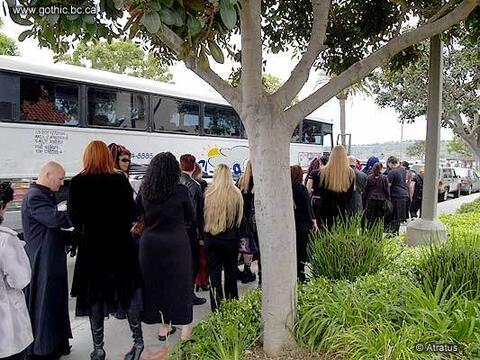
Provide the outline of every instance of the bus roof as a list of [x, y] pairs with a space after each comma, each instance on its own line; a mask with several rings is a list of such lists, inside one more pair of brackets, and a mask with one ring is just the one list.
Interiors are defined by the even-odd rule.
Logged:
[[[183, 90], [181, 86], [177, 84], [173, 84], [120, 74], [78, 66], [60, 63], [50, 64], [42, 64], [36, 63], [25, 58], [13, 56], [0, 56], [0, 70], [4, 70], [28, 74], [44, 76], [52, 78], [65, 79], [103, 86], [110, 86], [124, 89], [182, 98], [222, 105], [231, 106], [217, 93], [193, 92], [190, 90]], [[325, 122], [331, 124], [333, 120], [320, 118], [313, 116], [309, 116], [308, 119]]]

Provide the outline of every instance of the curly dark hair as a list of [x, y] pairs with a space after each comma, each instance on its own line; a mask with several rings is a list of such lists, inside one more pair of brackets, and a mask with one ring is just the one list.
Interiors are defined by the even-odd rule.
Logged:
[[[0, 184], [0, 209], [4, 209], [9, 202], [13, 200], [14, 191], [13, 190], [10, 182], [3, 182], [1, 183]], [[4, 217], [0, 216], [0, 225], [3, 221], [3, 218]]]
[[175, 186], [179, 181], [180, 173], [180, 168], [179, 163], [173, 154], [169, 152], [163, 152], [158, 154], [151, 160], [141, 186], [140, 193], [142, 197], [150, 201], [164, 201], [173, 193]]

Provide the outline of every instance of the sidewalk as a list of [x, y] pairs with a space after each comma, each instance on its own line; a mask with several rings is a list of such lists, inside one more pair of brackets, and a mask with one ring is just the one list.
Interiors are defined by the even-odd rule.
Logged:
[[[105, 348], [107, 355], [107, 360], [123, 360], [124, 354], [130, 350], [132, 345], [131, 333], [128, 324], [127, 320], [119, 320], [112, 317], [105, 321]], [[62, 360], [89, 360], [92, 349], [92, 342], [89, 322], [88, 318], [74, 318], [74, 312], [75, 300], [70, 298], [70, 315], [73, 337], [71, 340], [72, 350], [70, 355], [62, 357]], [[179, 338], [180, 332], [179, 330], [164, 342], [158, 340], [159, 325], [148, 325], [142, 324], [143, 334], [145, 345], [145, 349], [141, 358], [143, 360], [164, 360]], [[198, 292], [197, 295], [208, 299], [206, 304], [198, 306], [194, 306], [194, 317], [193, 321], [194, 325], [201, 321], [205, 316], [211, 313], [208, 292]], [[239, 292], [240, 296], [247, 291], [256, 288], [258, 283], [254, 282], [247, 284], [238, 283]], [[73, 275], [74, 259], [68, 258], [68, 265], [69, 275]], [[252, 266], [252, 270], [257, 271], [255, 262]]]

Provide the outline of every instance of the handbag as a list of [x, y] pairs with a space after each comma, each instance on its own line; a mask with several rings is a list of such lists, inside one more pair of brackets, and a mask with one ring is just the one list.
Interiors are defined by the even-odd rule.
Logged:
[[139, 219], [133, 226], [131, 230], [132, 233], [134, 237], [141, 237], [141, 236], [143, 233], [145, 228], [144, 215], [140, 215]]

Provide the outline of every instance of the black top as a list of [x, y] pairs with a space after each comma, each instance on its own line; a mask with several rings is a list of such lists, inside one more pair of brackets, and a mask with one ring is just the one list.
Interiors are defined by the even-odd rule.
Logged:
[[407, 182], [407, 174], [406, 169], [400, 166], [396, 168], [389, 171], [387, 177], [388, 175], [388, 180], [390, 184], [390, 194], [392, 198], [399, 198], [408, 197]]
[[414, 183], [414, 190], [413, 197], [419, 199], [423, 198], [422, 197], [423, 191], [423, 174], [420, 173], [420, 174], [415, 175], [412, 179], [412, 180]]
[[203, 228], [203, 218], [204, 198], [201, 186], [197, 181], [192, 178], [189, 174], [182, 172], [180, 179], [180, 183], [187, 187], [193, 210], [193, 221], [187, 222], [187, 226], [193, 226], [201, 231]]
[[312, 226], [312, 222], [315, 218], [312, 207], [309, 194], [307, 188], [302, 184], [295, 184], [292, 189], [293, 190], [294, 210], [296, 228], [297, 230], [306, 231], [310, 230]]
[[312, 195], [315, 196], [320, 196], [320, 170], [318, 169], [313, 171], [312, 171], [308, 178], [312, 180]]
[[381, 174], [378, 177], [371, 173], [368, 178], [364, 193], [364, 197], [366, 201], [371, 200], [385, 200], [390, 199], [390, 193], [388, 180], [386, 176]]

